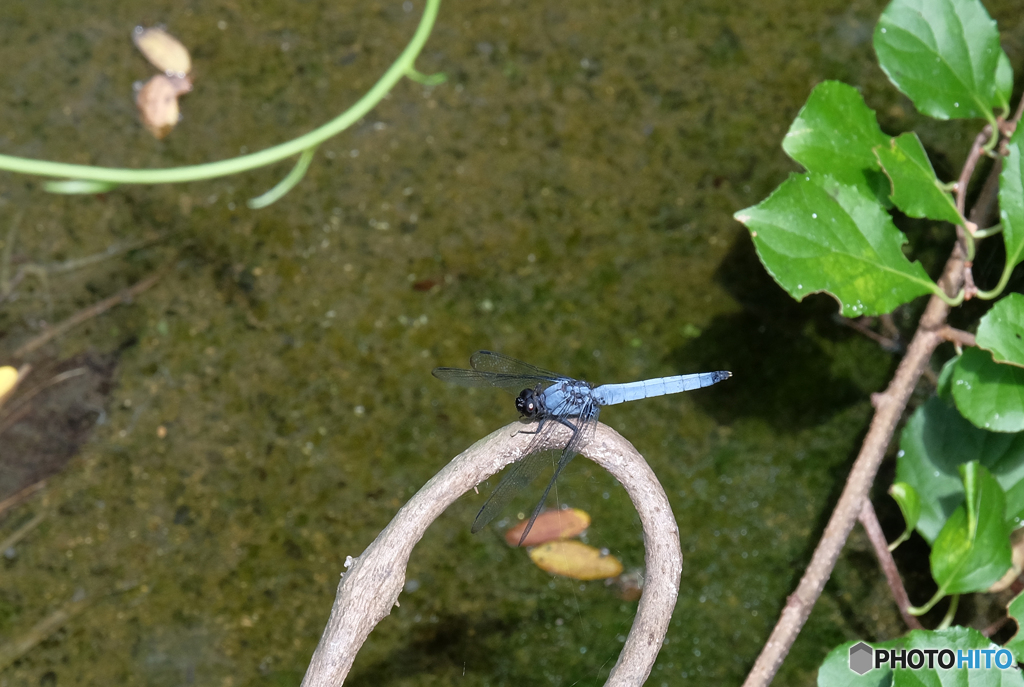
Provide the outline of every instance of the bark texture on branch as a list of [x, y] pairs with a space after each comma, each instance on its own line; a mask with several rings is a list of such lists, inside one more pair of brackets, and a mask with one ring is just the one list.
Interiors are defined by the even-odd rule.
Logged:
[[[390, 614], [405, 584], [405, 571], [413, 548], [428, 527], [454, 500], [523, 455], [535, 436], [520, 432], [529, 428], [518, 421], [487, 436], [455, 458], [416, 493], [368, 548], [356, 559], [341, 579], [330, 618], [302, 683], [303, 687], [321, 687], [342, 685], [363, 642], [378, 622]], [[646, 574], [644, 589], [633, 626], [605, 685], [638, 686], [646, 680], [665, 637], [678, 594], [682, 565], [678, 529], [666, 495], [649, 465], [627, 440], [610, 428], [600, 423], [593, 439], [581, 453], [611, 473], [623, 485], [637, 509], [644, 530]], [[554, 427], [542, 436], [547, 448], [562, 448], [570, 436], [564, 427]]]

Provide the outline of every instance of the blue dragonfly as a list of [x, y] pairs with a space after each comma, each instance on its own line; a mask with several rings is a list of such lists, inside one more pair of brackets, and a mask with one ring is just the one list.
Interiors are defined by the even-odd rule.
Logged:
[[514, 463], [479, 511], [471, 528], [472, 533], [479, 532], [502, 511], [514, 495], [530, 484], [550, 462], [547, 451], [536, 451], [541, 442], [541, 432], [552, 423], [561, 424], [570, 430], [572, 436], [562, 450], [552, 476], [521, 537], [520, 544], [525, 540], [542, 508], [559, 474], [594, 434], [601, 406], [693, 390], [709, 386], [731, 377], [731, 372], [721, 371], [672, 376], [621, 384], [608, 384], [595, 387], [589, 383], [545, 370], [498, 353], [481, 350], [470, 357], [471, 369], [440, 367], [433, 370], [433, 375], [443, 381], [466, 387], [498, 387], [517, 395], [515, 404], [522, 418], [537, 420], [536, 437], [528, 448], [524, 458]]

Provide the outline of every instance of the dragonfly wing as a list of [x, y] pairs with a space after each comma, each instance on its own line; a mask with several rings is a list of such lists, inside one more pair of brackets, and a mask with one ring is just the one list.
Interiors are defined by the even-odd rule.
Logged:
[[595, 405], [585, 417], [578, 417], [575, 421], [563, 418], [560, 422], [573, 427], [573, 434], [569, 441], [562, 451], [551, 479], [530, 517], [529, 521], [521, 536], [519, 543], [520, 547], [532, 528], [534, 522], [542, 510], [549, 494], [561, 472], [580, 451], [580, 448], [590, 441], [596, 430], [599, 408]]
[[442, 367], [434, 369], [433, 375], [441, 380], [461, 386], [472, 387], [498, 387], [517, 395], [524, 389], [539, 386], [547, 386], [564, 378], [553, 373], [503, 355], [487, 351], [479, 351], [471, 356], [470, 362], [473, 369], [466, 369]]
[[470, 359], [471, 366], [474, 370], [512, 376], [517, 376], [534, 379], [539, 378], [551, 381], [559, 381], [568, 378], [564, 376], [529, 364], [499, 353], [482, 350], [473, 354]]
[[554, 463], [552, 451], [540, 451], [526, 456], [513, 464], [486, 501], [476, 517], [470, 531], [475, 534], [481, 530], [502, 512], [514, 496], [531, 483], [545, 468], [550, 466]]

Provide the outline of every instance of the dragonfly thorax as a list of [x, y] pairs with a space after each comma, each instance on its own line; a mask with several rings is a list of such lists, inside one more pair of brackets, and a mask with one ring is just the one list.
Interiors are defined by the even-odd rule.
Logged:
[[539, 394], [534, 389], [526, 388], [517, 397], [515, 403], [517, 409], [523, 417], [535, 417], [541, 410], [541, 406]]

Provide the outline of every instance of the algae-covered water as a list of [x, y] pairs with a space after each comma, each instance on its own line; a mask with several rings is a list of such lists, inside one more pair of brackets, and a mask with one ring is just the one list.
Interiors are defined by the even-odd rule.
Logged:
[[[40, 285], [30, 278], [0, 312], [0, 349], [8, 353], [38, 330], [162, 268], [167, 271], [152, 290], [64, 335], [40, 354], [64, 358], [87, 350], [120, 355], [114, 387], [87, 444], [45, 490], [0, 521], [0, 539], [42, 512], [46, 519], [0, 561], [0, 642], [17, 642], [63, 606], [79, 612], [0, 674], [0, 685], [297, 685], [324, 626], [346, 557], [360, 554], [414, 491], [454, 455], [516, 415], [509, 396], [447, 387], [429, 375], [435, 365], [464, 366], [471, 352], [486, 347], [596, 383], [727, 368], [735, 377], [711, 389], [608, 408], [601, 417], [634, 443], [662, 480], [680, 524], [685, 560], [679, 604], [650, 684], [738, 684], [749, 668], [808, 559], [870, 417], [869, 394], [883, 387], [896, 363], [892, 355], [833, 320], [834, 304], [824, 296], [796, 305], [765, 275], [733, 213], [760, 200], [792, 169], [778, 144], [813, 85], [829, 77], [856, 83], [893, 133], [918, 121], [875, 66], [869, 39], [882, 2], [509, 2], [447, 2], [417, 67], [449, 76], [439, 87], [403, 82], [367, 118], [321, 148], [306, 179], [279, 203], [256, 212], [244, 205], [287, 173], [287, 164], [222, 180], [167, 187], [126, 188], [98, 197], [48, 196], [34, 179], [0, 173], [0, 232], [19, 216], [13, 265], [66, 261], [154, 235], [158, 242]], [[354, 103], [397, 56], [419, 21], [422, 2], [64, 2], [5, 1], [0, 11], [0, 148], [3, 153], [112, 166], [169, 166], [215, 160], [263, 148], [310, 130]], [[494, 527], [472, 536], [468, 526], [487, 494], [486, 487], [450, 508], [415, 549], [401, 605], [369, 636], [348, 685], [600, 685], [615, 660], [636, 608], [599, 582], [577, 583], [541, 572]], [[777, 683], [810, 685], [824, 653], [844, 639], [888, 637], [903, 631], [866, 545], [855, 535]], [[182, 101], [183, 121], [167, 139], [155, 142], [137, 122], [131, 84], [153, 73], [129, 42], [134, 25], [163, 23], [192, 50], [196, 89]], [[621, 487], [585, 459], [576, 459], [558, 482], [557, 499], [594, 516], [587, 540], [639, 569], [644, 554], [638, 520]], [[956, 167], [973, 133], [972, 125], [931, 126], [925, 141]], [[1009, 2], [994, 8], [1015, 65], [1021, 64], [1022, 24]], [[511, 509], [528, 512], [539, 486]]]

